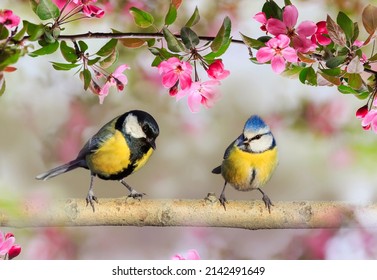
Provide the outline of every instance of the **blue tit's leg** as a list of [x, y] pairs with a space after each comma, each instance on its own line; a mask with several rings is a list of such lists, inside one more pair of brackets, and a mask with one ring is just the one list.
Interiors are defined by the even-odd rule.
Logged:
[[95, 211], [95, 209], [93, 201], [96, 201], [94, 202], [98, 203], [98, 199], [97, 198], [94, 194], [93, 187], [94, 174], [91, 174], [90, 185], [86, 199], [86, 205], [87, 207], [89, 203], [90, 204], [93, 210], [94, 213]]
[[143, 193], [139, 193], [124, 181], [124, 179], [120, 180], [120, 181], [130, 192], [129, 197], [135, 198], [139, 198], [140, 199], [145, 195], [147, 194]]
[[258, 189], [262, 194], [263, 195], [262, 199], [265, 205], [269, 212], [270, 214], [271, 212], [271, 206], [274, 206], [269, 197], [259, 188]]
[[221, 194], [219, 198], [220, 203], [223, 205], [224, 209], [225, 211], [226, 209], [226, 205], [224, 204], [228, 201], [227, 200], [225, 197], [225, 190], [227, 182], [225, 181], [223, 189]]

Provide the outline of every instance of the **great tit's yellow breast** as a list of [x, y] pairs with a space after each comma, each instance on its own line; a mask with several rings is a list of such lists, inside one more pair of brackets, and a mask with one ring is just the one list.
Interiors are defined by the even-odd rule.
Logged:
[[128, 146], [125, 138], [119, 130], [115, 130], [114, 135], [105, 141], [94, 153], [87, 156], [87, 163], [90, 169], [93, 173], [101, 175], [106, 177], [115, 174], [119, 173], [126, 168], [127, 168], [130, 163], [130, 150]]
[[236, 145], [230, 152], [228, 157], [223, 161], [221, 169], [222, 169], [222, 174], [225, 180], [239, 190], [246, 191], [263, 186], [270, 178], [277, 164], [277, 151], [276, 147], [261, 153], [251, 153], [240, 150]]
[[153, 148], [151, 148], [147, 151], [148, 152], [144, 154], [143, 157], [136, 161], [134, 171], [136, 171], [140, 169], [142, 167], [143, 167], [150, 157], [153, 152]]

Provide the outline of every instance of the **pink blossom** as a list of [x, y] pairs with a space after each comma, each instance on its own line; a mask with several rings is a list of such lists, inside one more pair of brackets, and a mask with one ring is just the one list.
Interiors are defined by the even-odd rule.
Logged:
[[208, 70], [207, 68], [207, 73], [210, 78], [216, 80], [220, 80], [224, 79], [229, 76], [230, 72], [230, 71], [224, 69], [224, 66], [221, 60], [215, 60], [211, 65], [210, 63]]
[[110, 76], [110, 81], [111, 85], [115, 85], [117, 87], [118, 91], [120, 91], [124, 89], [124, 87], [128, 82], [127, 76], [123, 74], [124, 71], [130, 69], [130, 68], [127, 64], [123, 64], [119, 66], [115, 69], [115, 70]]
[[371, 128], [376, 134], [377, 132], [377, 109], [371, 109], [371, 110], [367, 112], [362, 120], [361, 124], [364, 129], [367, 130]]
[[304, 21], [297, 26], [299, 27], [295, 28], [298, 17], [298, 12], [297, 8], [293, 5], [286, 5], [283, 11], [283, 21], [275, 18], [271, 18], [267, 20], [266, 28], [268, 32], [276, 36], [283, 34], [287, 35], [292, 41], [294, 47], [298, 52], [306, 53], [315, 49], [316, 45], [309, 39], [316, 31], [317, 27], [315, 23], [311, 21]]
[[91, 17], [102, 18], [104, 16], [105, 12], [105, 11], [97, 6], [93, 5], [84, 5], [82, 11], [87, 17]]
[[19, 17], [13, 13], [13, 11], [5, 9], [6, 10], [0, 10], [0, 24], [2, 24], [8, 28], [12, 28], [18, 26], [20, 22], [20, 17]]
[[0, 230], [0, 256], [3, 255], [7, 255], [14, 244], [15, 243], [15, 239], [13, 235], [9, 233], [4, 236], [2, 232]]
[[190, 87], [192, 82], [191, 78], [192, 68], [191, 64], [184, 61], [180, 61], [177, 57], [173, 57], [161, 62], [158, 66], [159, 73], [162, 75], [162, 83], [164, 87], [169, 88], [173, 87], [178, 81], [182, 90], [186, 89]]
[[330, 38], [323, 35], [329, 34], [326, 26], [326, 21], [321, 21], [316, 24], [317, 28], [316, 32], [312, 35], [311, 40], [313, 44], [319, 43], [317, 44], [324, 46], [328, 45], [332, 42]]
[[198, 253], [195, 249], [192, 249], [187, 251], [186, 256], [184, 256], [180, 254], [176, 254], [170, 259], [175, 260], [199, 260], [201, 259]]
[[368, 112], [369, 111], [368, 108], [368, 104], [365, 105], [359, 108], [356, 112], [356, 117], [360, 119], [363, 119]]
[[258, 22], [262, 24], [260, 28], [262, 31], [266, 32], [267, 30], [266, 26], [267, 22], [267, 18], [265, 13], [264, 12], [260, 12], [256, 14], [255, 15], [253, 18], [254, 19]]
[[262, 47], [257, 51], [256, 56], [257, 61], [261, 63], [265, 63], [271, 60], [271, 65], [274, 72], [279, 74], [285, 70], [286, 61], [291, 62], [298, 62], [298, 57], [296, 51], [291, 47], [289, 47], [290, 40], [288, 36], [281, 34], [276, 37], [271, 39], [266, 43], [266, 47]]
[[210, 80], [203, 82], [193, 82], [189, 88], [184, 90], [179, 91], [176, 96], [177, 100], [179, 100], [184, 97], [188, 95], [188, 105], [192, 113], [197, 113], [200, 109], [200, 104], [207, 108], [211, 108], [214, 104], [220, 97], [218, 92], [216, 91], [216, 87], [221, 83], [217, 80]]

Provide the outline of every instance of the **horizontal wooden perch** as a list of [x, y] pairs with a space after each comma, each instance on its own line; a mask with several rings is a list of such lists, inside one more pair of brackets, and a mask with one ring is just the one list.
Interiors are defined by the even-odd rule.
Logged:
[[18, 217], [10, 216], [0, 210], [0, 226], [7, 227], [38, 227], [61, 226], [158, 226], [162, 227], [175, 226], [220, 227], [251, 229], [286, 229], [299, 228], [303, 229], [318, 228], [358, 227], [361, 220], [364, 227], [377, 227], [377, 204], [364, 206], [354, 205], [348, 203], [327, 201], [275, 202], [270, 214], [261, 201], [229, 201], [225, 210], [213, 194], [209, 194], [205, 199], [197, 200], [150, 200], [146, 199], [138, 200], [132, 198], [100, 199], [95, 212], [86, 203], [84, 199], [71, 199], [55, 201], [44, 204], [32, 202], [26, 202]]

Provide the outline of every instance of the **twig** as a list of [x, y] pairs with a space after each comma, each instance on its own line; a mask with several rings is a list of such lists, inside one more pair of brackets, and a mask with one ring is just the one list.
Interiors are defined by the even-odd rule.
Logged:
[[200, 200], [138, 200], [130, 198], [106, 199], [101, 199], [96, 206], [97, 211], [93, 212], [91, 207], [87, 207], [84, 199], [69, 199], [65, 201], [53, 201], [48, 204], [40, 204], [33, 202], [27, 202], [18, 217], [13, 217], [4, 213], [0, 208], [0, 226], [11, 227], [39, 227], [62, 226], [157, 226], [161, 227], [182, 226], [205, 227], [220, 227], [250, 229], [294, 229], [356, 227], [360, 225], [359, 218], [363, 219], [363, 226], [377, 227], [377, 205], [360, 206], [342, 202], [309, 201], [295, 202], [275, 202], [269, 214], [262, 201], [229, 201], [226, 210], [212, 193], [207, 198]]

